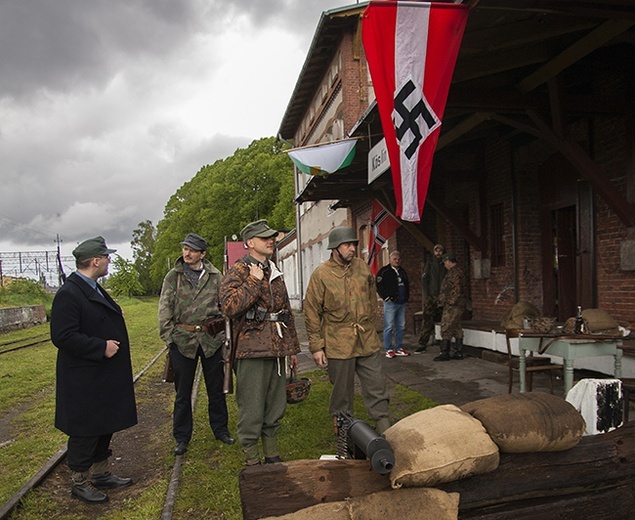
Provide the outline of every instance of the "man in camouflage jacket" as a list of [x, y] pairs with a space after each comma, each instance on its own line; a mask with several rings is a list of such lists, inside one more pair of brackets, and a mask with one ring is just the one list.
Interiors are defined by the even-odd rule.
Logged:
[[226, 316], [232, 320], [232, 339], [236, 380], [236, 400], [238, 407], [238, 439], [242, 446], [247, 466], [261, 463], [260, 451], [258, 443], [260, 438], [265, 463], [282, 462], [277, 444], [276, 434], [286, 409], [286, 356], [293, 370], [297, 368], [297, 354], [300, 349], [285, 283], [282, 274], [270, 259], [274, 252], [276, 231], [269, 227], [265, 219], [248, 224], [240, 233], [250, 253], [237, 261], [223, 277], [220, 290], [221, 309]]
[[305, 299], [304, 311], [310, 350], [317, 365], [328, 370], [329, 378], [333, 386], [328, 413], [334, 416], [339, 412], [353, 412], [354, 378], [356, 372], [361, 382], [361, 391], [368, 414], [375, 421], [377, 431], [382, 434], [389, 426], [388, 394], [382, 368], [381, 343], [375, 325], [378, 303], [374, 277], [365, 262], [354, 255], [358, 241], [354, 229], [346, 227], [333, 228], [329, 236], [328, 249], [332, 250], [330, 259], [318, 266], [312, 274], [309, 282]]
[[227, 444], [235, 443], [228, 430], [228, 414], [223, 386], [223, 365], [221, 345], [224, 339], [224, 323], [218, 306], [218, 297], [221, 274], [205, 257], [207, 246], [206, 240], [190, 232], [182, 243], [182, 255], [164, 278], [159, 305], [159, 322], [160, 336], [169, 347], [169, 355], [173, 368], [176, 393], [173, 420], [173, 434], [176, 441], [175, 455], [183, 455], [191, 439], [193, 427], [191, 397], [197, 364], [200, 357], [208, 396], [208, 412], [210, 425], [216, 438]]
[[[463, 330], [461, 324], [461, 320], [467, 304], [467, 280], [464, 270], [458, 266], [456, 255], [447, 253], [442, 256], [442, 260], [447, 272], [441, 284], [439, 296], [439, 302], [443, 309], [441, 324], [441, 354], [433, 359], [436, 361], [446, 361], [452, 359], [463, 359], [462, 349], [463, 343]], [[453, 337], [455, 338], [454, 351], [450, 354], [450, 345]]]

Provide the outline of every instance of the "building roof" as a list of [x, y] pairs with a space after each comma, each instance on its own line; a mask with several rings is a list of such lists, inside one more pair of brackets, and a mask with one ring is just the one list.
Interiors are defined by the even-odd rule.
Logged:
[[[563, 113], [568, 119], [595, 114], [620, 114], [633, 102], [627, 98], [608, 98], [595, 88], [594, 78], [609, 74], [630, 77], [635, 61], [635, 11], [631, 0], [602, 0], [593, 2], [568, 0], [481, 0], [473, 2], [456, 65], [436, 154], [432, 180], [443, 176], [442, 171], [461, 167], [451, 163], [452, 148], [458, 145], [465, 146], [494, 129], [524, 133], [529, 136], [544, 138], [538, 130], [535, 114], [554, 113], [554, 107], [550, 105], [549, 89], [559, 88], [562, 93]], [[368, 2], [323, 13], [304, 65], [281, 123], [279, 133], [284, 138], [293, 138], [331, 59], [343, 27], [356, 23]], [[388, 179], [386, 173], [369, 187], [367, 183], [367, 152], [376, 143], [370, 137], [359, 142], [355, 161], [349, 168], [328, 177], [314, 178], [305, 188], [298, 200], [340, 199], [345, 204], [356, 199], [369, 199], [368, 189], [381, 190], [387, 187]], [[374, 103], [350, 133], [359, 137], [372, 136], [382, 131]], [[444, 163], [444, 149], [449, 160]]]

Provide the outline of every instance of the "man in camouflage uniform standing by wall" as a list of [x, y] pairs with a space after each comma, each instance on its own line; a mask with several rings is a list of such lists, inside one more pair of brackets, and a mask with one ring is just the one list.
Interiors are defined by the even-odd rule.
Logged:
[[280, 271], [270, 259], [274, 252], [277, 231], [270, 228], [264, 219], [246, 225], [241, 232], [242, 239], [248, 249], [248, 255], [238, 260], [227, 272], [223, 278], [220, 289], [221, 307], [224, 314], [232, 320], [232, 341], [235, 354], [236, 398], [238, 409], [238, 439], [242, 446], [248, 466], [261, 464], [258, 442], [260, 438], [265, 463], [281, 462], [276, 435], [286, 408], [286, 356], [293, 370], [297, 368], [297, 354], [300, 349], [286, 287]]
[[336, 227], [329, 233], [328, 246], [331, 251], [331, 257], [315, 269], [308, 284], [304, 308], [310, 350], [317, 365], [328, 370], [329, 378], [333, 386], [328, 413], [334, 416], [339, 412], [353, 412], [354, 386], [354, 375], [358, 374], [365, 406], [379, 433], [383, 433], [390, 425], [389, 416], [389, 401], [385, 378], [382, 371], [382, 345], [375, 325], [378, 303], [374, 277], [365, 262], [355, 256], [358, 241], [355, 231], [349, 227]]
[[216, 438], [227, 444], [235, 443], [228, 430], [228, 414], [223, 386], [223, 369], [222, 350], [224, 323], [219, 309], [218, 298], [221, 274], [205, 257], [208, 242], [198, 235], [190, 233], [182, 243], [182, 255], [164, 278], [159, 305], [159, 320], [160, 336], [169, 347], [169, 355], [173, 368], [176, 394], [173, 419], [173, 434], [176, 440], [175, 455], [183, 455], [192, 436], [193, 425], [191, 397], [197, 364], [200, 357], [207, 390], [209, 422]]
[[[463, 330], [461, 326], [461, 319], [467, 304], [467, 278], [462, 268], [458, 266], [456, 255], [448, 252], [442, 256], [442, 260], [447, 272], [441, 284], [439, 296], [439, 302], [443, 309], [441, 324], [441, 352], [439, 356], [435, 357], [433, 361], [446, 361], [452, 359], [463, 359], [462, 349], [463, 343]], [[452, 354], [450, 354], [450, 346], [453, 338], [455, 338], [455, 345]]]
[[425, 352], [430, 338], [433, 334], [435, 324], [440, 318], [442, 309], [439, 304], [438, 299], [441, 283], [445, 275], [446, 271], [441, 259], [444, 252], [444, 247], [440, 244], [436, 244], [433, 249], [433, 256], [426, 262], [422, 276], [423, 296], [424, 305], [423, 309], [422, 324], [419, 340], [419, 347], [416, 349], [415, 354]]

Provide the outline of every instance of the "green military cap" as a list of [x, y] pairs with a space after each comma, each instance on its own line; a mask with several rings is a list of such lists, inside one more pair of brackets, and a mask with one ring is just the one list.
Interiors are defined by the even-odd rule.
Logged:
[[241, 230], [241, 234], [243, 242], [255, 237], [264, 238], [271, 238], [276, 236], [280, 233], [278, 231], [273, 229], [268, 225], [267, 220], [263, 219], [257, 221], [249, 223]]
[[80, 261], [101, 256], [105, 256], [115, 252], [117, 250], [108, 248], [103, 237], [98, 236], [93, 238], [88, 239], [81, 243], [74, 249], [72, 253], [77, 261]]
[[444, 253], [442, 257], [442, 262], [444, 262], [447, 260], [449, 260], [456, 263], [457, 262], [457, 258], [455, 254], [451, 253]]

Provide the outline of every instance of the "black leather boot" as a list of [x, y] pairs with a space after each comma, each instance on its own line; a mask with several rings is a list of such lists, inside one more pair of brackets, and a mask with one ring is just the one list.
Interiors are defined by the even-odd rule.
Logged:
[[433, 358], [433, 361], [447, 361], [451, 359], [449, 352], [450, 348], [450, 340], [443, 340], [441, 341], [441, 345], [440, 347], [441, 351], [440, 355]]
[[451, 358], [453, 359], [460, 360], [464, 359], [464, 357], [462, 353], [463, 339], [461, 338], [457, 338], [455, 343], [455, 347], [453, 352], [452, 353]]

